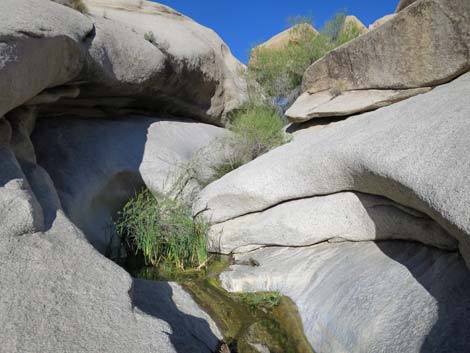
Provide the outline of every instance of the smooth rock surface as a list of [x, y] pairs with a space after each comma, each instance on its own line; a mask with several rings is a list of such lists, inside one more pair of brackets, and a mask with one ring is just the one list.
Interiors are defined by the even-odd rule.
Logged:
[[52, 228], [46, 233], [38, 233], [19, 236], [4, 235], [0, 237], [0, 308], [1, 321], [0, 330], [1, 351], [11, 353], [37, 352], [106, 353], [156, 352], [169, 353], [212, 353], [221, 335], [212, 321], [179, 286], [166, 283], [150, 283], [132, 280], [126, 272], [109, 260], [103, 257], [84, 239], [82, 234], [58, 211]]
[[262, 212], [247, 215], [214, 225], [210, 228], [209, 239], [210, 249], [215, 252], [228, 253], [241, 253], [268, 246], [279, 246], [294, 247], [307, 246], [327, 241], [332, 242], [403, 239], [412, 240], [449, 250], [457, 250], [458, 244], [456, 240], [449, 235], [438, 225], [426, 216], [415, 211], [401, 207], [390, 201], [381, 197], [345, 192], [324, 196], [314, 197], [286, 202]]
[[228, 47], [214, 31], [202, 26], [185, 16], [166, 6], [147, 1], [123, 0], [86, 0], [86, 4], [95, 21], [96, 35], [89, 50], [94, 70], [89, 73], [95, 85], [87, 95], [102, 96], [102, 89], [106, 89], [106, 96], [129, 96], [138, 98], [140, 104], [132, 105], [141, 109], [143, 105], [154, 111], [165, 110], [222, 125], [221, 117], [245, 101], [245, 83], [242, 77], [243, 65], [233, 57]]
[[287, 111], [286, 115], [291, 122], [303, 122], [314, 118], [344, 116], [348, 116], [359, 113], [374, 110], [409, 98], [416, 95], [428, 92], [431, 88], [425, 87], [423, 88], [400, 90], [360, 90], [346, 91], [339, 93], [329, 90], [316, 93], [311, 93], [308, 91], [302, 94]]
[[348, 352], [355, 353], [422, 353], [463, 352], [470, 351], [470, 319], [470, 274], [458, 253], [445, 252], [416, 243], [395, 241], [374, 243], [370, 242], [331, 244], [326, 243], [307, 248], [267, 248], [237, 257], [241, 261], [252, 258], [261, 263], [259, 267], [236, 265], [220, 276], [225, 288], [231, 291], [256, 291], [277, 290], [293, 299], [299, 308], [306, 334], [315, 352], [324, 353]]
[[[156, 194], [187, 194], [190, 200], [201, 188], [189, 164], [192, 158], [200, 149], [226, 134], [225, 130], [217, 127], [188, 120], [175, 121], [169, 120], [134, 116], [115, 120], [103, 119], [43, 118], [38, 120], [37, 126], [32, 138], [40, 165], [46, 169], [54, 183], [66, 214], [81, 229], [96, 248], [104, 252], [110, 241], [108, 227], [112, 222], [112, 218], [125, 202], [145, 185]], [[209, 169], [209, 165], [198, 165], [202, 169]]]
[[383, 196], [395, 202], [426, 214], [437, 222], [451, 235], [458, 240], [461, 253], [470, 264], [470, 223], [467, 211], [470, 207], [470, 185], [467, 178], [470, 173], [470, 162], [468, 158], [470, 125], [469, 115], [470, 73], [450, 83], [436, 88], [432, 91], [372, 112], [356, 116], [344, 121], [298, 135], [292, 142], [278, 148], [227, 175], [204, 189], [194, 205], [194, 214], [201, 214], [213, 223], [219, 223], [251, 213], [262, 211], [289, 200], [330, 194], [348, 190]]

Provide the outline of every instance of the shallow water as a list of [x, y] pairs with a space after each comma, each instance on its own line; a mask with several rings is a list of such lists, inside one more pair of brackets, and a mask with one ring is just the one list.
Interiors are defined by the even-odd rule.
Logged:
[[200, 271], [170, 271], [160, 268], [142, 267], [136, 270], [135, 263], [129, 265], [134, 268], [129, 271], [133, 276], [141, 279], [178, 282], [212, 318], [216, 322], [224, 337], [221, 347], [225, 345], [229, 347], [231, 353], [259, 353], [264, 346], [271, 353], [314, 353], [304, 334], [303, 327], [296, 305], [288, 297], [282, 296], [277, 293], [230, 293], [223, 289], [218, 280], [218, 275], [229, 267], [230, 260], [227, 256], [211, 262], [207, 269]]

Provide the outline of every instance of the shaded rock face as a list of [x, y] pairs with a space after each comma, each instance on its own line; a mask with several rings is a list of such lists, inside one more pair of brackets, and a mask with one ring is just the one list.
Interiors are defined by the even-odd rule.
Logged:
[[241, 74], [243, 67], [231, 54], [228, 48], [215, 33], [167, 7], [149, 2], [123, 1], [118, 3], [110, 1], [91, 1], [85, 2], [92, 16], [86, 16], [68, 7], [49, 1], [36, 0], [20, 1], [7, 0], [2, 2], [0, 35], [3, 43], [0, 47], [1, 62], [0, 79], [7, 93], [0, 98], [0, 115], [26, 102], [48, 88], [60, 86], [77, 86], [80, 90], [79, 100], [65, 100], [44, 110], [46, 115], [72, 113], [86, 116], [109, 113], [114, 110], [133, 109], [170, 112], [188, 115], [212, 123], [223, 124], [222, 116], [245, 101], [244, 84]]
[[166, 283], [150, 283], [132, 280], [128, 274], [118, 266], [102, 256], [92, 247], [83, 234], [64, 214], [58, 194], [50, 177], [42, 167], [30, 161], [18, 160], [9, 147], [1, 146], [0, 151], [1, 160], [0, 179], [0, 255], [3, 261], [0, 269], [0, 310], [2, 321], [0, 328], [0, 340], [4, 352], [156, 352], [212, 352], [221, 336], [214, 323], [179, 286]]
[[[307, 120], [319, 116], [327, 116], [332, 111], [327, 111], [320, 115], [314, 114], [317, 109], [322, 110], [323, 101], [319, 101], [315, 97], [327, 91], [334, 92], [339, 100], [343, 91], [366, 90], [363, 95], [368, 94], [369, 90], [390, 90], [397, 91], [433, 86], [447, 82], [470, 69], [470, 53], [469, 49], [470, 35], [470, 3], [465, 0], [421, 0], [402, 11], [378, 28], [331, 52], [310, 66], [304, 74], [303, 87], [304, 93], [286, 114], [293, 119]], [[373, 100], [381, 106], [397, 101], [392, 99], [388, 103], [379, 95], [371, 91], [369, 96], [357, 105], [362, 112], [377, 108], [369, 100]], [[334, 115], [351, 115], [351, 110], [336, 103]], [[306, 113], [298, 115], [299, 111]], [[422, 93], [417, 90], [414, 94]], [[335, 102], [334, 98], [329, 104]], [[309, 112], [314, 113], [310, 117]]]
[[203, 190], [194, 206], [194, 213], [211, 221], [210, 242], [212, 249], [227, 253], [238, 253], [235, 263], [260, 263], [256, 267], [237, 265], [220, 277], [224, 285], [230, 291], [278, 290], [293, 299], [299, 307], [307, 337], [317, 352], [464, 352], [470, 350], [470, 342], [467, 332], [470, 327], [469, 310], [470, 223], [468, 217], [470, 194], [467, 181], [470, 165], [468, 161], [470, 123], [468, 119], [470, 86], [470, 73], [426, 93], [375, 111], [334, 123], [319, 129], [315, 126], [295, 133], [293, 141], [268, 153], [213, 183]]
[[53, 180], [66, 213], [74, 223], [82, 229], [91, 243], [103, 253], [111, 240], [106, 235], [106, 228], [110, 226], [115, 215], [130, 198], [145, 185], [156, 194], [170, 194], [174, 192], [187, 196], [190, 200], [201, 188], [197, 176], [192, 171], [197, 167], [201, 169], [211, 169], [204, 161], [193, 168], [190, 164], [195, 154], [205, 146], [226, 135], [225, 129], [188, 120], [177, 121], [134, 116], [113, 121], [108, 119], [86, 119], [60, 118], [39, 119], [32, 138], [38, 155], [38, 163], [46, 169]]

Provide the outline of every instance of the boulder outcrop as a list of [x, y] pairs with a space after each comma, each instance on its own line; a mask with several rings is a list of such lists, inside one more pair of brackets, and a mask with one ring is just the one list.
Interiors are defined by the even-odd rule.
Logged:
[[443, 249], [456, 251], [458, 247], [457, 241], [438, 225], [428, 217], [421, 213], [396, 204], [389, 200], [376, 196], [347, 192], [289, 201], [261, 212], [249, 214], [212, 226], [209, 235], [210, 249], [215, 252], [230, 253], [242, 253], [269, 246], [298, 247], [304, 247], [324, 242], [363, 241], [377, 241], [395, 239], [403, 239], [416, 241]]
[[[20, 0], [0, 1], [0, 196], [0, 351], [11, 353], [36, 352], [114, 352], [212, 353], [217, 348], [221, 335], [214, 322], [179, 285], [163, 282], [149, 282], [133, 279], [123, 269], [99, 253], [108, 245], [105, 228], [116, 210], [140, 187], [146, 184], [155, 193], [167, 191], [175, 182], [172, 178], [200, 149], [227, 132], [213, 125], [223, 125], [226, 114], [245, 101], [245, 84], [239, 70], [244, 68], [216, 34], [166, 6], [150, 2], [129, 0], [111, 1], [85, 1], [88, 11], [85, 15], [74, 9], [76, 1]], [[197, 172], [184, 182], [182, 191], [190, 196], [201, 189]]]
[[346, 190], [355, 191], [386, 197], [396, 203], [422, 212], [434, 220], [459, 242], [459, 249], [466, 260], [470, 265], [470, 224], [465, 210], [469, 207], [470, 192], [466, 179], [470, 166], [466, 157], [470, 146], [467, 137], [470, 127], [467, 117], [470, 108], [466, 97], [470, 94], [470, 75], [466, 74], [451, 83], [436, 88], [430, 92], [373, 112], [357, 116], [310, 133], [302, 133], [290, 143], [277, 149], [242, 167], [208, 186], [200, 195], [194, 207], [194, 214], [202, 214], [214, 223], [220, 223], [245, 215], [266, 210], [287, 201], [342, 192]]
[[287, 45], [296, 43], [305, 38], [305, 35], [314, 35], [318, 33], [314, 27], [308, 23], [304, 23], [292, 27], [279, 33], [271, 38], [265, 42], [259, 45], [258, 48], [273, 49], [281, 49]]
[[74, 113], [86, 116], [121, 109], [144, 110], [182, 114], [220, 125], [224, 124], [223, 115], [245, 101], [244, 84], [241, 74], [243, 67], [231, 54], [229, 49], [215, 33], [177, 12], [162, 5], [144, 1], [85, 1], [90, 13], [86, 16], [68, 7], [50, 1], [36, 0], [23, 1], [6, 0], [2, 2], [0, 38], [3, 43], [0, 49], [1, 56], [0, 77], [5, 92], [0, 99], [0, 115], [30, 100], [45, 90], [62, 86], [77, 86], [81, 92], [78, 98], [64, 100], [49, 110], [58, 114]]
[[[312, 118], [304, 115], [297, 116], [299, 112], [314, 112], [312, 117], [325, 116], [331, 112], [324, 114], [315, 114], [315, 110], [321, 110], [322, 100], [315, 97], [328, 91], [333, 92], [336, 97], [328, 104], [333, 104], [341, 97], [341, 93], [349, 91], [363, 90], [363, 97], [371, 90], [405, 90], [435, 86], [449, 81], [469, 70], [470, 66], [470, 3], [465, 0], [421, 0], [408, 7], [378, 28], [334, 50], [310, 66], [304, 74], [303, 85], [304, 92], [301, 97], [286, 114], [296, 121]], [[388, 101], [374, 91], [370, 91], [370, 96], [362, 102], [356, 102], [363, 112], [376, 108], [375, 101], [378, 106], [386, 105]], [[334, 115], [350, 115], [350, 110], [338, 103]], [[408, 97], [411, 91], [394, 93], [398, 96]], [[389, 103], [394, 102], [393, 98]]]

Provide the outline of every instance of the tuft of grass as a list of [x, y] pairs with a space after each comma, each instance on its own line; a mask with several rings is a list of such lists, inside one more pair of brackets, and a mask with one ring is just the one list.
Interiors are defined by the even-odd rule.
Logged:
[[234, 156], [224, 160], [219, 164], [213, 167], [212, 168], [212, 179], [215, 180], [222, 178], [223, 176], [240, 167], [245, 163], [241, 158], [241, 156]]
[[70, 6], [74, 9], [84, 14], [88, 14], [89, 12], [87, 7], [82, 0], [71, 0], [70, 2]]
[[115, 222], [116, 231], [128, 253], [132, 253], [143, 256], [146, 264], [154, 267], [163, 266], [167, 268], [180, 270], [199, 269], [203, 267], [208, 260], [207, 243], [206, 245], [208, 226], [204, 222], [193, 220], [190, 208], [180, 201], [165, 197], [155, 198], [149, 190], [145, 189], [129, 201], [118, 214], [118, 218]]

